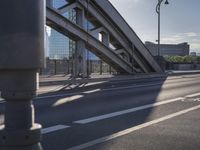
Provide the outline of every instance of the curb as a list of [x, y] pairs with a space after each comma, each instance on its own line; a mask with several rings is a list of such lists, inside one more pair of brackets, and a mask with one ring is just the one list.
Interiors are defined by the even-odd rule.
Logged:
[[104, 78], [98, 78], [82, 79], [76, 79], [68, 80], [52, 81], [44, 82], [40, 82], [40, 86], [44, 86], [57, 85], [76, 84], [81, 84], [88, 83], [99, 82], [108, 81], [113, 82], [117, 81], [132, 80], [142, 79], [155, 78], [166, 78], [167, 76], [167, 74], [151, 74], [145, 75], [147, 74], [142, 74], [140, 75], [134, 75], [136, 76], [130, 75], [118, 76], [114, 77]]

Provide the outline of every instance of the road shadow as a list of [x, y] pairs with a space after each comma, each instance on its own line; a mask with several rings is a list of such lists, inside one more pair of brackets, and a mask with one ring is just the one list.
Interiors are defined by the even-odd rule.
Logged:
[[[70, 126], [70, 128], [66, 130], [58, 132], [55, 136], [48, 136], [44, 135], [42, 145], [43, 143], [44, 150], [52, 150], [56, 149], [58, 145], [67, 148], [82, 144], [92, 140], [112, 134], [126, 129], [132, 127], [136, 126], [145, 122], [154, 109], [153, 107], [140, 111], [120, 116], [114, 117], [111, 119], [106, 119], [99, 121], [89, 123], [85, 124], [78, 124], [73, 121], [84, 119], [120, 111], [145, 105], [150, 104], [156, 103], [158, 97], [166, 78], [162, 77], [163, 78], [148, 79], [129, 81], [125, 83], [113, 83], [112, 81], [108, 81], [101, 83], [97, 85], [93, 85], [86, 87], [79, 87], [72, 90], [67, 90], [63, 89], [58, 92], [53, 92], [46, 94], [40, 94], [39, 97], [43, 97], [42, 99], [38, 99], [34, 101], [36, 113], [36, 122], [41, 123], [44, 127], [48, 127], [61, 124]], [[66, 96], [65, 94], [73, 92], [77, 93]], [[57, 95], [59, 94], [62, 96], [54, 97], [49, 96], [51, 95]], [[52, 139], [55, 142], [49, 143]], [[135, 119], [134, 116], [138, 116]]]

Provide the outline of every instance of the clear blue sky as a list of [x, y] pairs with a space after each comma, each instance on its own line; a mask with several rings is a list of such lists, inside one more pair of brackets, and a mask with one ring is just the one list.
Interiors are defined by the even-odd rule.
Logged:
[[[188, 42], [191, 47], [191, 51], [195, 51], [200, 53], [200, 0], [169, 0], [170, 5], [164, 5], [165, 0], [164, 0], [161, 9], [161, 43], [171, 43], [175, 44], [177, 43]], [[133, 29], [136, 32], [143, 42], [146, 41], [150, 41], [154, 42], [157, 38], [157, 15], [155, 11], [156, 3], [157, 5], [158, 0], [109, 0], [116, 8], [121, 14]]]

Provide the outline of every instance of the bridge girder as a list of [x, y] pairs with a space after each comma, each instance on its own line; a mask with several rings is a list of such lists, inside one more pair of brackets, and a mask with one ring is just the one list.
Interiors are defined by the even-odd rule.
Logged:
[[[92, 1], [82, 0], [74, 0], [58, 9], [52, 8], [49, 4], [47, 7], [47, 24], [58, 31], [76, 40], [78, 39], [84, 41], [87, 48], [118, 71], [120, 72], [133, 73], [138, 72], [138, 70], [142, 70], [143, 72], [148, 73], [153, 72], [162, 73], [161, 69], [139, 38], [135, 34], [134, 40], [130, 39], [130, 34], [127, 34], [127, 30], [131, 29], [127, 28], [122, 29], [122, 27], [118, 26], [114, 20], [109, 17], [112, 17], [108, 13], [109, 10], [105, 11], [102, 7], [105, 5], [109, 7], [113, 7], [108, 1], [104, 0], [100, 1], [96, 0]], [[83, 9], [87, 15], [85, 15], [86, 19], [94, 18], [90, 21], [97, 27], [91, 30], [79, 26], [79, 29], [76, 24], [73, 23], [66, 18], [61, 15], [71, 9]], [[113, 42], [123, 49], [123, 53], [116, 51], [109, 46], [109, 42], [111, 43]], [[94, 37], [94, 32], [100, 33], [100, 32], [104, 33], [104, 40], [100, 41]], [[47, 0], [48, 4], [52, 0]], [[114, 12], [114, 17], [116, 17], [116, 12]], [[108, 40], [112, 38], [112, 41]], [[136, 68], [135, 66], [139, 67], [141, 68]], [[132, 63], [134, 59], [134, 64]], [[131, 30], [131, 32], [135, 33]]]

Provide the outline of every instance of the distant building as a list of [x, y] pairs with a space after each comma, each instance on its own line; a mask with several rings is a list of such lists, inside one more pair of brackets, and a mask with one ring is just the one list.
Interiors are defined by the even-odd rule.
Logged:
[[200, 53], [197, 53], [197, 56], [200, 56]]
[[191, 56], [195, 57], [196, 55], [197, 57], [197, 53], [195, 52], [191, 52], [190, 55]]
[[[69, 38], [59, 33], [53, 29], [50, 29], [49, 34], [49, 39], [48, 37], [49, 43], [48, 42], [49, 46], [49, 50], [48, 55], [49, 53], [49, 58], [52, 59], [60, 60], [65, 58], [69, 58], [70, 47], [69, 46]], [[52, 3], [52, 4], [54, 8], [58, 8], [68, 3], [66, 0], [53, 0]], [[69, 18], [70, 12], [69, 14], [68, 12], [62, 15], [66, 17], [67, 18]]]
[[[160, 55], [163, 56], [184, 56], [189, 55], [190, 49], [190, 47], [188, 43], [182, 43], [178, 44], [161, 44], [160, 47]], [[152, 42], [146, 41], [148, 42], [145, 42], [146, 47], [147, 47], [153, 56], [158, 56], [158, 44], [156, 44]]]

